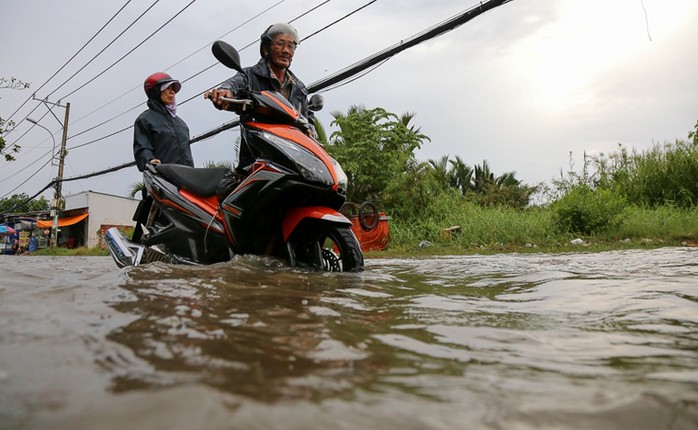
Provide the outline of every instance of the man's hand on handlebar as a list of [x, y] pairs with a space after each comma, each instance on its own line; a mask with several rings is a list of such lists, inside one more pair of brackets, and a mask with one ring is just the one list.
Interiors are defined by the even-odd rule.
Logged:
[[210, 91], [207, 91], [204, 95], [204, 99], [210, 99], [215, 107], [220, 110], [229, 110], [229, 102], [224, 99], [231, 99], [233, 96], [232, 91], [227, 89], [214, 89]]

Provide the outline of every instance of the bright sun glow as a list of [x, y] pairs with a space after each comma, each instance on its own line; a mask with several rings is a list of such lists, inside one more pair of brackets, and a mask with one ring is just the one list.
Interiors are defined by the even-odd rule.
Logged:
[[533, 107], [549, 114], [560, 114], [573, 107], [593, 109], [596, 96], [590, 89], [595, 82], [604, 78], [604, 74], [610, 73], [628, 63], [635, 62], [643, 50], [654, 48], [670, 38], [672, 32], [684, 23], [685, 17], [681, 12], [689, 6], [681, 7], [677, 4], [670, 5], [656, 0], [645, 0], [646, 15], [641, 0], [618, 0], [611, 2], [557, 2], [559, 18], [558, 22], [544, 27], [532, 37], [522, 42], [516, 49], [516, 63], [524, 67], [519, 72], [526, 81]]

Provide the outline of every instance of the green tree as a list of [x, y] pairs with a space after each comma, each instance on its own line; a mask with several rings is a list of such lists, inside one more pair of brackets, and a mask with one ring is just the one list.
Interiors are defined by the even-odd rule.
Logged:
[[41, 211], [49, 210], [49, 201], [44, 198], [43, 196], [38, 199], [29, 200], [29, 196], [24, 193], [19, 194], [15, 194], [8, 198], [0, 199], [0, 214], [11, 213], [31, 213]]
[[373, 200], [380, 203], [382, 193], [392, 180], [408, 170], [408, 166], [415, 161], [414, 151], [421, 147], [422, 143], [431, 139], [408, 125], [414, 114], [403, 114], [402, 118], [381, 108], [367, 109], [362, 106], [351, 106], [346, 114], [334, 111], [332, 124], [340, 128], [332, 133], [325, 149], [340, 163], [347, 174], [349, 182], [347, 193], [349, 201], [360, 202], [367, 200]]
[[[6, 149], [6, 142], [3, 136], [8, 128], [12, 129], [15, 125], [13, 121], [7, 121], [0, 117], [0, 155], [4, 156], [6, 161], [14, 161], [15, 159], [14, 154], [18, 153], [21, 148], [19, 145], [12, 145], [10, 148]], [[30, 84], [21, 81], [15, 78], [7, 79], [0, 76], [0, 89], [11, 89], [20, 90], [29, 88]]]
[[314, 120], [314, 124], [316, 131], [317, 135], [316, 140], [326, 147], [328, 143], [328, 137], [325, 129], [323, 124], [321, 122], [316, 116]]
[[431, 215], [431, 209], [435, 201], [444, 191], [442, 185], [436, 180], [428, 163], [413, 160], [408, 163], [407, 168], [391, 180], [382, 194], [382, 202], [386, 209], [395, 217], [404, 220], [415, 220]]

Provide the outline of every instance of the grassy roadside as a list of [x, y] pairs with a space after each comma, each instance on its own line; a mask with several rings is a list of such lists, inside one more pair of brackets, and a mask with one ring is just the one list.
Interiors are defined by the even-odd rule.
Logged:
[[89, 248], [85, 247], [80, 247], [72, 249], [59, 247], [55, 248], [48, 248], [40, 249], [32, 255], [49, 256], [108, 256], [109, 254], [108, 249], [101, 249], [98, 247]]
[[[551, 210], [544, 208], [532, 208], [525, 210], [506, 208], [483, 208], [472, 205], [457, 211], [444, 211], [440, 216], [408, 222], [393, 218], [390, 222], [391, 242], [388, 250], [366, 252], [366, 258], [413, 258], [440, 255], [515, 253], [543, 253], [596, 252], [632, 249], [651, 249], [669, 246], [698, 246], [698, 211], [666, 207], [651, 209], [632, 208], [623, 212], [622, 221], [602, 233], [588, 236], [560, 233], [554, 226]], [[60, 249], [41, 249], [36, 255], [63, 256], [107, 256], [109, 251], [96, 248]], [[449, 234], [444, 233], [444, 229], [459, 226]]]
[[[560, 232], [555, 226], [551, 210], [546, 208], [530, 208], [523, 211], [509, 208], [483, 208], [472, 205], [465, 210], [444, 212], [445, 215], [428, 220], [404, 222], [394, 218], [391, 222], [391, 242], [389, 250], [366, 253], [367, 258], [413, 257], [439, 255], [518, 253], [532, 253], [595, 252], [631, 249], [651, 249], [669, 246], [698, 246], [698, 210], [663, 207], [652, 209], [630, 208], [624, 211], [620, 221], [599, 233], [592, 235], [578, 235]], [[444, 231], [450, 227], [456, 227], [450, 232]]]

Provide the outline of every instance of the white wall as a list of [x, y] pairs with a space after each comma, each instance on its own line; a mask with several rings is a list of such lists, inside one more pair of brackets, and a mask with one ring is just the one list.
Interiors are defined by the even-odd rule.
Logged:
[[139, 200], [90, 191], [85, 192], [65, 197], [65, 211], [76, 209], [86, 208], [89, 213], [87, 220], [86, 246], [91, 248], [99, 244], [98, 232], [102, 225], [132, 226], [136, 224], [132, 219], [134, 213], [138, 205]]

